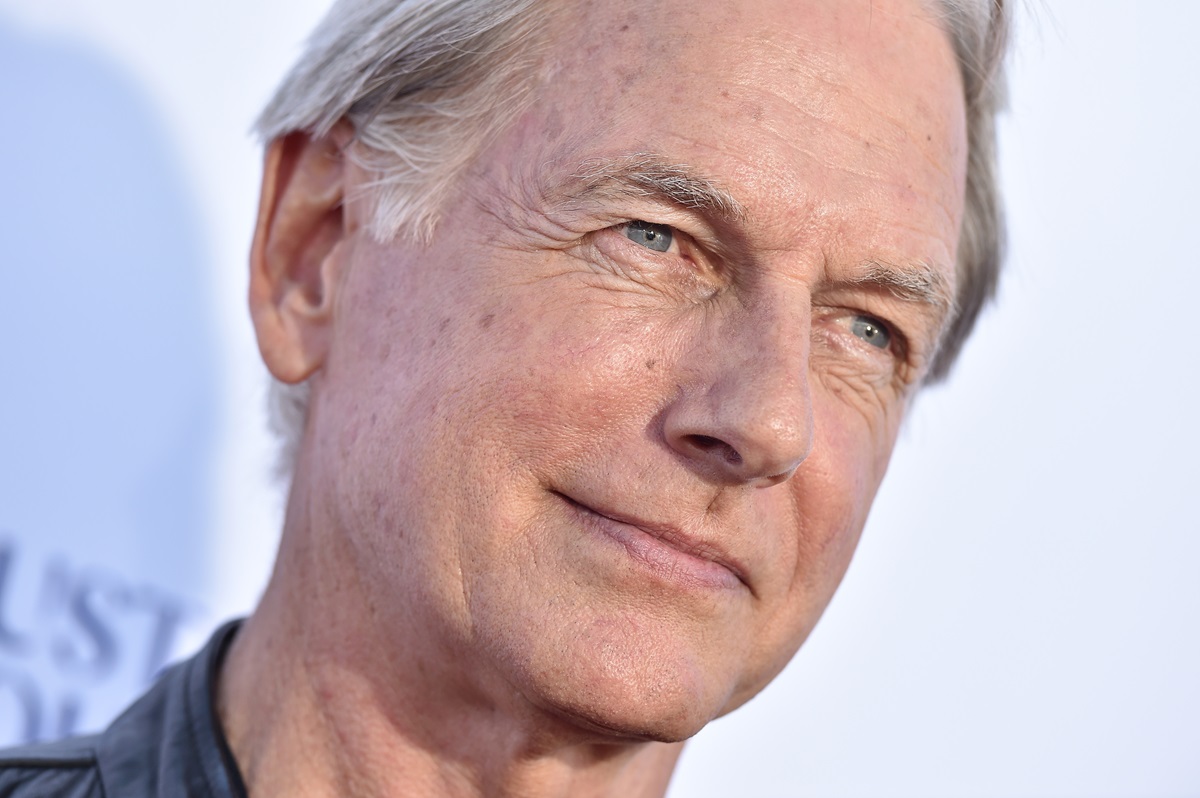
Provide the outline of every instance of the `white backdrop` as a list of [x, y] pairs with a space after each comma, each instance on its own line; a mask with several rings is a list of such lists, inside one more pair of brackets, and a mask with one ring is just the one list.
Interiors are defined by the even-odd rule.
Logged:
[[[1061, 0], [1022, 16], [1002, 143], [1013, 250], [999, 305], [986, 315], [951, 384], [924, 394], [909, 421], [854, 565], [822, 623], [790, 668], [758, 700], [699, 734], [686, 754], [671, 796], [1200, 796], [1200, 530], [1195, 501], [1200, 423], [1190, 403], [1200, 383], [1192, 306], [1200, 290], [1197, 128], [1200, 124], [1200, 5], [1182, 0]], [[277, 537], [281, 499], [269, 480], [272, 446], [263, 426], [264, 378], [244, 311], [245, 259], [256, 202], [260, 153], [247, 128], [325, 6], [325, 0], [105, 0], [0, 0], [0, 335], [0, 743], [102, 725], [168, 658], [192, 650], [221, 618], [249, 611], [265, 579]]]

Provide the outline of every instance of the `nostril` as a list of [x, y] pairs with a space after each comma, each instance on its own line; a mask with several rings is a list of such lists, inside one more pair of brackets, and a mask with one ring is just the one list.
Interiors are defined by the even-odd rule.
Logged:
[[691, 444], [700, 451], [722, 457], [728, 464], [736, 466], [741, 465], [742, 457], [736, 449], [724, 441], [710, 436], [702, 435], [691, 435], [687, 437]]

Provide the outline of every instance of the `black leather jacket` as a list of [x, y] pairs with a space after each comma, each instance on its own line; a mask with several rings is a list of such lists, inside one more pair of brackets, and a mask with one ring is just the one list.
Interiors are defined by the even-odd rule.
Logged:
[[246, 798], [246, 791], [218, 721], [213, 700], [215, 680], [223, 652], [237, 630], [237, 621], [220, 628], [198, 655], [167, 670], [156, 684], [101, 734], [0, 751], [0, 798]]

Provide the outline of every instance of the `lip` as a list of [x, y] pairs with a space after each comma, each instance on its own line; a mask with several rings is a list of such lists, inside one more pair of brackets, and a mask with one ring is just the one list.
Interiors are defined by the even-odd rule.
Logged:
[[674, 526], [654, 523], [609, 510], [597, 508], [555, 491], [585, 523], [621, 545], [630, 557], [663, 579], [685, 587], [728, 590], [749, 589], [744, 568], [719, 546], [693, 537]]

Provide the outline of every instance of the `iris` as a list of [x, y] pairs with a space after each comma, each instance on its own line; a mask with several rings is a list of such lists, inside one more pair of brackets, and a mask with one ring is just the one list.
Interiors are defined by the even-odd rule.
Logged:
[[673, 231], [668, 225], [655, 224], [639, 220], [634, 220], [625, 225], [625, 234], [627, 238], [649, 249], [660, 252], [667, 252], [671, 247], [673, 240]]
[[890, 344], [891, 335], [884, 325], [871, 317], [861, 316], [856, 316], [852, 322], [851, 329], [855, 335], [873, 346], [885, 350]]

